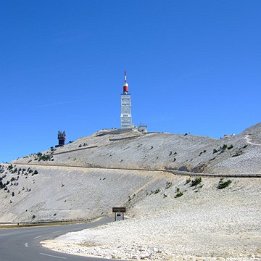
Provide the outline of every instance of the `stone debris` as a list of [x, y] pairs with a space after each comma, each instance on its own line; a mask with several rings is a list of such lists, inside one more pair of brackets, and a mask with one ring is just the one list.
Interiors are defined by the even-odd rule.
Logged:
[[[168, 198], [163, 197], [164, 191], [162, 186], [162, 191], [156, 194], [149, 195], [138, 202], [130, 209], [128, 214], [130, 218], [124, 221], [114, 222], [104, 226], [67, 234], [56, 239], [50, 244], [44, 243], [46, 247], [59, 251], [75, 254], [81, 249], [80, 255], [87, 256], [98, 256], [106, 258], [111, 257], [122, 260], [171, 260], [216, 261], [227, 260], [232, 261], [261, 260], [261, 196], [260, 191], [261, 179], [232, 179], [231, 187], [220, 190], [216, 189], [219, 179], [215, 178], [202, 178], [203, 187], [196, 193], [189, 184], [185, 185], [185, 178], [180, 178], [173, 183], [172, 188], [167, 188]], [[177, 185], [182, 191], [186, 190], [181, 198], [175, 198]]]

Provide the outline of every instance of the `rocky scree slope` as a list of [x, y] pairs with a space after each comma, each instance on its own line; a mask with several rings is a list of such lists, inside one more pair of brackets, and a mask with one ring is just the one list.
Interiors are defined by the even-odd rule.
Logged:
[[242, 174], [261, 173], [261, 168], [260, 164], [261, 156], [261, 122], [238, 135], [227, 135], [220, 139], [215, 139], [207, 137], [201, 137], [188, 134], [181, 135], [162, 133], [153, 133], [143, 134], [135, 130], [119, 131], [121, 130], [108, 130], [100, 131], [90, 136], [82, 138], [65, 146], [51, 149], [42, 153], [32, 155], [16, 160], [15, 163], [24, 163], [52, 165], [65, 165], [91, 167], [131, 169], [160, 170], [169, 169], [199, 173]]
[[165, 173], [159, 173], [143, 171], [117, 170], [92, 169], [44, 166], [37, 166], [30, 167], [23, 165], [1, 165], [0, 192], [1, 205], [0, 208], [0, 222], [33, 222], [44, 221], [67, 220], [85, 220], [107, 215], [111, 215], [111, 207], [126, 205], [129, 200], [130, 195], [138, 194], [138, 190], [148, 188], [148, 190], [153, 190], [160, 180], [165, 180]]
[[156, 189], [147, 192], [146, 196], [135, 201], [136, 196], [130, 198], [128, 209], [128, 214], [131, 218], [122, 222], [116, 222], [100, 227], [69, 233], [54, 240], [42, 242], [45, 246], [57, 251], [84, 256], [97, 256], [110, 259], [131, 260], [173, 260], [187, 261], [198, 260], [221, 261], [254, 261], [261, 260], [261, 221], [260, 178], [241, 178], [221, 179], [216, 177], [212, 178], [187, 177], [173, 175], [166, 177], [166, 182], [159, 181]]
[[138, 202], [165, 185], [168, 180], [173, 178], [173, 174], [160, 171], [167, 169], [207, 173], [216, 173], [227, 174], [231, 173], [242, 174], [248, 173], [253, 174], [261, 173], [261, 149], [259, 145], [253, 145], [249, 143], [261, 144], [260, 132], [261, 124], [257, 124], [238, 135], [225, 137], [221, 139], [213, 139], [206, 137], [199, 137], [185, 134], [180, 135], [161, 133], [153, 133], [143, 134], [135, 130], [102, 130], [88, 137], [82, 138], [62, 147], [54, 148], [18, 159], [9, 164], [2, 164], [0, 168], [0, 197], [1, 201], [0, 214], [0, 222], [29, 222], [40, 221], [88, 219], [111, 214], [111, 207], [120, 205], [132, 208]]

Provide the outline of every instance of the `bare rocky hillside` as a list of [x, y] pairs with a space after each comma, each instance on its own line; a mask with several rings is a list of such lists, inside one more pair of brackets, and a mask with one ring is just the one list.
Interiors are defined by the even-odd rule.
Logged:
[[52, 148], [47, 151], [16, 160], [15, 163], [22, 163], [54, 165], [63, 165], [105, 168], [135, 169], [156, 170], [160, 170], [169, 169], [199, 173], [240, 174], [261, 174], [261, 168], [260, 164], [261, 154], [261, 122], [238, 135], [228, 135], [221, 139], [214, 139], [207, 137], [201, 137], [188, 134], [181, 135], [162, 133], [153, 133], [143, 134], [135, 130], [126, 131], [112, 130], [108, 130], [100, 131], [88, 137], [81, 138], [74, 142], [63, 147], [57, 148]]
[[[177, 182], [172, 180], [175, 174], [196, 175], [210, 173], [227, 175], [231, 174], [241, 175], [246, 174], [254, 176], [261, 173], [261, 139], [260, 135], [261, 125], [260, 123], [239, 134], [227, 136], [221, 139], [216, 139], [195, 136], [188, 134], [179, 135], [162, 133], [152, 133], [144, 134], [134, 130], [121, 131], [117, 130], [102, 130], [88, 137], [81, 138], [62, 147], [54, 148], [18, 159], [8, 164], [2, 164], [0, 170], [0, 197], [1, 201], [0, 214], [0, 222], [21, 222], [63, 220], [89, 219], [109, 214], [113, 206], [126, 206], [131, 210], [140, 202], [144, 202], [148, 196], [166, 187], [167, 182]], [[134, 214], [130, 211], [130, 215]]]

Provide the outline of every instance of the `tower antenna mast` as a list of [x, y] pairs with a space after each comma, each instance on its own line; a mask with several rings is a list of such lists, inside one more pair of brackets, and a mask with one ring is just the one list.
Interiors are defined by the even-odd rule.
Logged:
[[124, 81], [126, 84], [127, 80], [127, 73], [125, 69], [124, 74]]
[[128, 91], [129, 91], [128, 87], [127, 78], [127, 74], [125, 69], [124, 74], [124, 78], [123, 91], [121, 95], [121, 127], [122, 129], [131, 128], [133, 127], [132, 123], [131, 108], [131, 96]]

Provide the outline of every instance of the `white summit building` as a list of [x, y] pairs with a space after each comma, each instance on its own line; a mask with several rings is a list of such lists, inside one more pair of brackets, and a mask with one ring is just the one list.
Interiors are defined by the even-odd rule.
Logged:
[[121, 117], [120, 115], [121, 121], [121, 129], [132, 128], [133, 128], [132, 122], [131, 107], [131, 96], [128, 92], [128, 89], [127, 76], [125, 71], [124, 79], [123, 92], [121, 95]]

